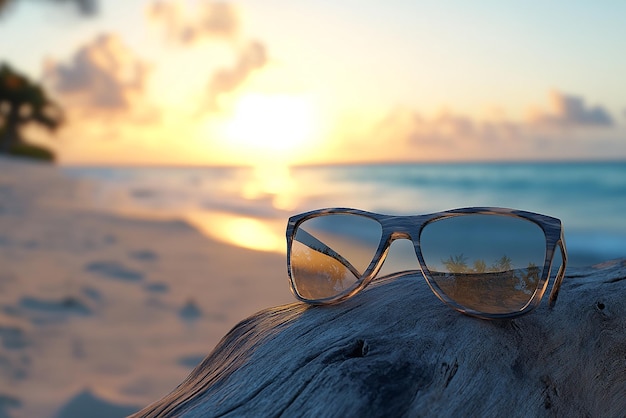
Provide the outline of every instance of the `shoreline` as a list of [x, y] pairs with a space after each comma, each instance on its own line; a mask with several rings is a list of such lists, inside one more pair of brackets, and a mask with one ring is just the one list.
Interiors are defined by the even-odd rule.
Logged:
[[[275, 251], [284, 255], [284, 226], [288, 217], [296, 213], [326, 207], [351, 207], [387, 214], [421, 214], [461, 207], [482, 206], [510, 207], [558, 217], [563, 221], [572, 266], [582, 266], [626, 255], [626, 225], [622, 220], [622, 208], [626, 208], [625, 184], [626, 166], [602, 168], [588, 164], [578, 167], [564, 162], [563, 168], [544, 166], [537, 173], [531, 166], [523, 165], [500, 169], [492, 166], [482, 166], [458, 168], [412, 166], [406, 167], [382, 166], [374, 169], [369, 165], [340, 168], [329, 166], [304, 169], [261, 171], [220, 168], [128, 168], [122, 169], [69, 171], [73, 177], [86, 179], [98, 184], [93, 200], [98, 207], [123, 208], [151, 216], [172, 215], [190, 219], [192, 224], [209, 237], [229, 242], [229, 234], [221, 234], [212, 227], [211, 217], [233, 220], [237, 218], [255, 224], [258, 231], [270, 229]], [[209, 219], [209, 228], [199, 221]]]

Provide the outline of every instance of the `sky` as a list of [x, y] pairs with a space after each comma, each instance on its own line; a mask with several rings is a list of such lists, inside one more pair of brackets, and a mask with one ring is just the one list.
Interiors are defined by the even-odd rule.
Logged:
[[70, 1], [60, 6], [33, 0], [16, 0], [0, 19], [0, 58], [42, 83], [65, 110], [67, 123], [53, 136], [31, 126], [29, 136], [54, 148], [62, 164], [136, 164], [215, 165], [308, 164], [403, 161], [626, 159], [626, 56], [623, 52], [626, 35], [626, 2], [620, 1], [414, 1], [245, 0], [222, 2], [203, 0], [167, 0], [99, 1], [97, 12], [85, 17]]

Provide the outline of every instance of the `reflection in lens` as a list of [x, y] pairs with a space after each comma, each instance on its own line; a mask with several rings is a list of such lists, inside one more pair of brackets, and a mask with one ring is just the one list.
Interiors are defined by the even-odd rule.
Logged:
[[333, 214], [309, 219], [300, 224], [296, 231], [291, 250], [291, 276], [299, 296], [310, 300], [321, 299], [336, 296], [353, 287], [363, 274], [372, 260], [378, 246], [382, 233], [382, 227], [377, 221], [362, 216], [341, 214]]
[[538, 288], [546, 253], [545, 234], [539, 226], [527, 220], [507, 216], [476, 214], [443, 219], [424, 226], [420, 239], [422, 254], [432, 279], [442, 292], [461, 306], [484, 313], [512, 313], [523, 309], [533, 297]]

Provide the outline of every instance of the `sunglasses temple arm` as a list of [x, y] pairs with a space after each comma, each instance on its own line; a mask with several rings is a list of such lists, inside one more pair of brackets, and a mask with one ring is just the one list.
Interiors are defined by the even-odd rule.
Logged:
[[564, 277], [567, 263], [567, 253], [564, 240], [563, 233], [561, 233], [561, 237], [558, 243], [561, 252], [562, 260], [561, 266], [560, 266], [555, 279], [549, 298], [549, 304], [550, 308], [554, 307], [557, 299], [562, 281]]
[[327, 255], [337, 261], [349, 270], [357, 279], [361, 277], [361, 275], [355, 267], [347, 260], [331, 248], [307, 232], [301, 229], [298, 229], [295, 240], [320, 253]]

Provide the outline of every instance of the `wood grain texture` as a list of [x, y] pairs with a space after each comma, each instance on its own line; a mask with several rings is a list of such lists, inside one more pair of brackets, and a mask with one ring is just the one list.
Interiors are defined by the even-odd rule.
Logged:
[[624, 417], [626, 413], [626, 260], [616, 260], [592, 267], [568, 270], [556, 307], [549, 309], [546, 299], [533, 313], [511, 320], [487, 321], [465, 316], [445, 306], [432, 294], [421, 277], [407, 276], [377, 280], [355, 297], [337, 305], [313, 306], [297, 303], [264, 310], [241, 322], [227, 334], [214, 350], [172, 393], [137, 413], [133, 417], [292, 416], [316, 417], [377, 416], [582, 416]]

